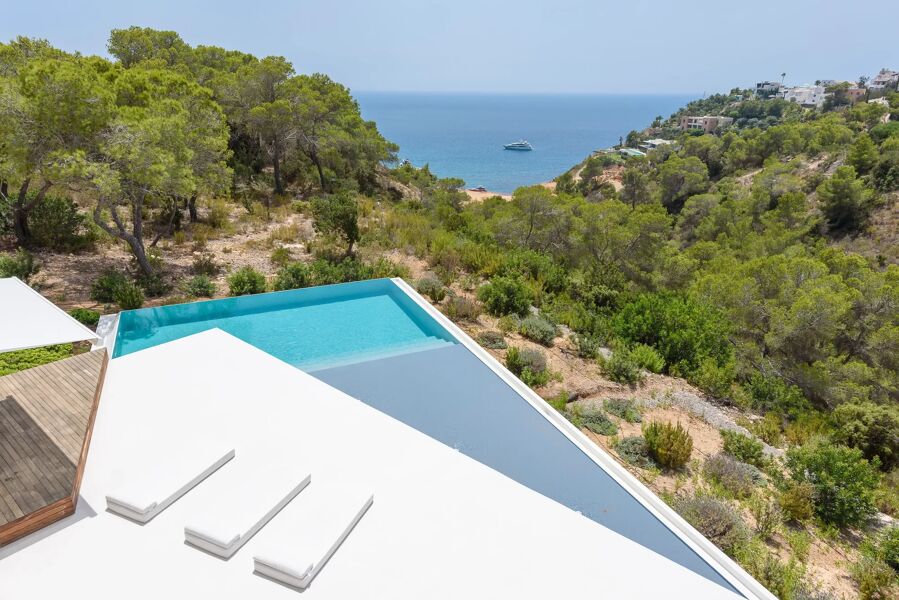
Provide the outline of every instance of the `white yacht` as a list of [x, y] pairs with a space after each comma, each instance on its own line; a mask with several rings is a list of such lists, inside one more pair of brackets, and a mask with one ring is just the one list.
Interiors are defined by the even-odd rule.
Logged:
[[534, 149], [529, 142], [525, 140], [520, 140], [515, 142], [504, 145], [504, 149], [508, 150], [525, 151], [530, 151]]

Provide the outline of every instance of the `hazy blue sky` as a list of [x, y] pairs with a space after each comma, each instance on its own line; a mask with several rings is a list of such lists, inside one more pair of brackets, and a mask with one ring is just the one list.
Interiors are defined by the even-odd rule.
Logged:
[[177, 30], [189, 44], [210, 44], [247, 51], [259, 55], [276, 54], [288, 57], [300, 72], [322, 71], [356, 90], [591, 92], [714, 92], [787, 73], [787, 82], [800, 83], [823, 78], [855, 78], [887, 66], [899, 69], [899, 49], [895, 29], [899, 19], [898, 0], [744, 0], [739, 2], [715, 0], [321, 0], [209, 1], [129, 0], [9, 0], [1, 13], [0, 40], [22, 35], [46, 38], [63, 49], [104, 55], [109, 29], [137, 25]]

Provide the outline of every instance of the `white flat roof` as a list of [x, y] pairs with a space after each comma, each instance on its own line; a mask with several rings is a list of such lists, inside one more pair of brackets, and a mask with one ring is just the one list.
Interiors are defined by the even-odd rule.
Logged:
[[109, 365], [76, 515], [0, 550], [0, 597], [24, 600], [72, 595], [94, 598], [180, 598], [255, 599], [297, 598], [297, 592], [251, 573], [254, 548], [278, 531], [278, 516], [227, 562], [207, 555], [183, 544], [183, 528], [190, 515], [203, 510], [202, 484], [143, 527], [105, 511], [104, 494], [128, 473], [134, 448], [155, 448], [161, 463], [178, 461], [176, 439], [231, 439], [239, 459], [260, 463], [293, 457], [312, 471], [312, 480], [371, 489], [376, 502], [305, 593], [307, 599], [566, 598], [597, 594], [609, 598], [658, 598], [675, 594], [697, 600], [739, 596], [401, 423], [220, 330], [212, 330], [115, 359]]
[[97, 335], [16, 277], [0, 279], [0, 353], [50, 345], [97, 339]]

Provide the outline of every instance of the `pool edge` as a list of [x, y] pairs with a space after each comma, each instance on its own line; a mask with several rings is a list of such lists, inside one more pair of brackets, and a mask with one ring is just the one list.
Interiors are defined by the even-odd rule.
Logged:
[[732, 559], [699, 532], [638, 479], [601, 449], [584, 434], [550, 406], [534, 391], [523, 383], [495, 358], [478, 344], [464, 331], [419, 294], [402, 278], [391, 278], [394, 284], [433, 318], [453, 337], [531, 405], [535, 410], [555, 427], [629, 493], [702, 559], [706, 562], [741, 594], [749, 599], [778, 600], [775, 596], [750, 575]]

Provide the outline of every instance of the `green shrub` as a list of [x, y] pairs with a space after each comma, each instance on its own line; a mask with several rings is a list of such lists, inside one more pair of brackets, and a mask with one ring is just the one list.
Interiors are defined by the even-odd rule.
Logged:
[[281, 267], [274, 278], [273, 285], [273, 290], [278, 291], [303, 288], [310, 286], [310, 275], [308, 267], [304, 264], [300, 262], [289, 262]]
[[239, 269], [227, 277], [227, 281], [231, 296], [237, 296], [261, 293], [266, 291], [266, 283], [265, 276], [251, 267], [247, 266]]
[[739, 461], [726, 453], [719, 453], [706, 460], [703, 469], [703, 474], [710, 480], [718, 484], [729, 493], [738, 498], [744, 498], [751, 495], [756, 486], [756, 481], [753, 472], [754, 468], [747, 464]]
[[451, 296], [443, 306], [444, 313], [453, 320], [458, 321], [476, 321], [482, 312], [482, 306], [475, 300], [462, 296]]
[[195, 258], [192, 264], [192, 272], [197, 275], [215, 276], [220, 272], [221, 267], [216, 260], [214, 254], [210, 253], [203, 253]]
[[899, 572], [899, 525], [894, 525], [884, 530], [879, 536], [876, 549], [877, 555], [896, 571]]
[[577, 354], [580, 358], [591, 359], [596, 359], [599, 355], [599, 351], [602, 346], [599, 339], [590, 335], [576, 333], [571, 335], [570, 339], [576, 350]]
[[612, 320], [612, 328], [620, 338], [633, 344], [640, 343], [652, 346], [664, 359], [668, 369], [686, 375], [696, 370], [705, 358], [711, 358], [719, 365], [726, 365], [731, 359], [733, 351], [728, 339], [731, 327], [723, 315], [709, 307], [679, 296], [667, 293], [647, 293], [624, 305]]
[[90, 247], [94, 241], [94, 236], [88, 218], [79, 212], [76, 204], [69, 199], [51, 196], [47, 196], [40, 202], [35, 205], [28, 218], [28, 224], [33, 241], [38, 246], [58, 251], [77, 251]]
[[665, 365], [665, 361], [654, 348], [645, 344], [639, 343], [633, 346], [629, 352], [631, 360], [637, 364], [639, 368], [655, 373], [659, 373], [663, 372]]
[[425, 276], [416, 283], [416, 288], [419, 293], [425, 295], [434, 303], [439, 303], [446, 297], [447, 291], [442, 282], [435, 276]]
[[783, 421], [781, 416], [774, 412], [769, 412], [764, 415], [763, 419], [752, 422], [749, 428], [752, 432], [762, 440], [772, 446], [778, 447], [782, 443]]
[[719, 432], [723, 442], [723, 450], [727, 453], [739, 460], [757, 467], [763, 467], [765, 462], [762, 442], [741, 433], [737, 431], [724, 429]]
[[148, 297], [159, 297], [169, 292], [172, 287], [163, 277], [160, 273], [157, 272], [149, 275], [142, 274], [137, 278], [136, 283]]
[[501, 332], [493, 331], [484, 331], [478, 335], [477, 339], [480, 345], [489, 349], [503, 349], [507, 348], [507, 344]]
[[478, 291], [478, 298], [484, 305], [488, 313], [497, 316], [512, 314], [523, 316], [527, 314], [533, 299], [532, 295], [528, 287], [517, 278], [497, 276], [481, 287]]
[[661, 466], [673, 469], [682, 468], [689, 460], [692, 452], [693, 444], [692, 438], [681, 424], [673, 425], [661, 422], [653, 422], [643, 425], [642, 431], [650, 456]]
[[761, 412], [773, 411], [779, 414], [794, 418], [810, 408], [810, 404], [797, 386], [788, 384], [780, 378], [772, 377], [766, 377], [758, 373], [754, 373], [745, 386], [750, 395], [752, 407]]
[[551, 377], [547, 367], [546, 359], [543, 353], [538, 350], [527, 348], [520, 350], [516, 347], [509, 347], [506, 358], [506, 365], [509, 370], [518, 377], [526, 384], [532, 387], [538, 387], [547, 383]]
[[505, 333], [509, 333], [518, 331], [521, 318], [514, 314], [510, 314], [502, 317], [498, 320], [497, 325], [499, 330]]
[[118, 288], [129, 283], [125, 275], [117, 271], [111, 269], [107, 269], [93, 282], [90, 292], [90, 298], [98, 302], [107, 303], [115, 302], [115, 295]]
[[13, 253], [0, 253], [0, 278], [16, 277], [23, 281], [27, 281], [30, 277], [38, 271], [33, 255], [24, 249], [20, 249]]
[[592, 409], [581, 412], [579, 416], [579, 421], [581, 426], [597, 434], [605, 436], [609, 436], [617, 434], [618, 430], [617, 425], [612, 421], [608, 417], [602, 410]]
[[678, 498], [674, 504], [674, 508], [681, 516], [701, 533], [725, 552], [731, 555], [748, 539], [748, 531], [740, 515], [725, 502], [715, 498], [706, 496], [693, 496]]
[[546, 346], [551, 346], [554, 338], [559, 334], [556, 326], [544, 317], [536, 315], [531, 315], [523, 318], [519, 325], [519, 332], [526, 338]]
[[80, 308], [75, 308], [69, 311], [69, 315], [71, 316], [83, 324], [90, 327], [94, 327], [99, 323], [100, 313], [96, 311], [78, 307]]
[[837, 443], [860, 449], [868, 460], [878, 458], [885, 471], [899, 464], [899, 410], [896, 406], [880, 405], [869, 402], [847, 403], [839, 406], [832, 412], [833, 428], [832, 439]]
[[4, 353], [0, 353], [0, 376], [20, 371], [66, 358], [72, 355], [73, 348], [72, 344], [61, 344]]
[[776, 553], [771, 551], [762, 543], [756, 540], [750, 542], [739, 544], [734, 550], [735, 557], [744, 569], [775, 596], [784, 599], [796, 600], [794, 593], [800, 586], [803, 570], [803, 565], [794, 559], [785, 562], [779, 559]]
[[209, 226], [218, 229], [224, 228], [229, 223], [230, 211], [229, 205], [224, 200], [216, 200], [210, 207], [206, 219]]
[[888, 600], [896, 597], [897, 587], [897, 579], [895, 571], [884, 561], [875, 557], [863, 555], [849, 567], [850, 573], [858, 588], [858, 594], [859, 600]]
[[126, 281], [115, 289], [113, 297], [114, 301], [124, 310], [131, 310], [140, 308], [144, 302], [144, 296], [143, 292], [139, 286], [133, 283]]
[[654, 464], [649, 454], [645, 439], [641, 436], [632, 436], [618, 439], [613, 447], [619, 455], [625, 462], [644, 469], [652, 468]]
[[277, 247], [272, 253], [270, 257], [270, 261], [277, 266], [282, 267], [288, 264], [292, 259], [290, 251], [284, 247]]
[[645, 378], [643, 371], [639, 366], [632, 358], [628, 350], [624, 348], [620, 348], [613, 351], [612, 355], [608, 358], [600, 358], [600, 366], [604, 374], [611, 380], [622, 384], [635, 385], [642, 382]]
[[[747, 504], [755, 522], [754, 530], [760, 539], [765, 540], [770, 540], [780, 528], [783, 522], [783, 515], [780, 507], [772, 498], [762, 493], [756, 493], [749, 500]], [[746, 464], [746, 467], [754, 468]]]
[[714, 398], [725, 398], [730, 396], [735, 376], [735, 363], [732, 359], [720, 365], [714, 358], [706, 357], [701, 360], [699, 367], [690, 373], [688, 377], [688, 381]]
[[839, 526], [861, 524], [875, 512], [874, 493], [878, 486], [880, 477], [876, 466], [867, 461], [860, 450], [832, 444], [823, 440], [810, 443], [798, 448], [792, 448], [787, 453], [786, 464], [794, 480], [800, 482], [806, 481], [814, 487], [814, 511], [825, 522]]
[[814, 512], [814, 498], [815, 488], [811, 483], [805, 482], [789, 482], [786, 488], [782, 491], [778, 497], [778, 503], [784, 516], [789, 520], [797, 522], [804, 522], [811, 518]]
[[210, 297], [214, 296], [216, 289], [214, 282], [206, 275], [196, 275], [186, 282], [184, 289], [185, 293], [192, 297]]
[[642, 416], [636, 400], [628, 398], [612, 398], [604, 400], [604, 408], [607, 412], [620, 418], [630, 423], [637, 423], [642, 421]]

